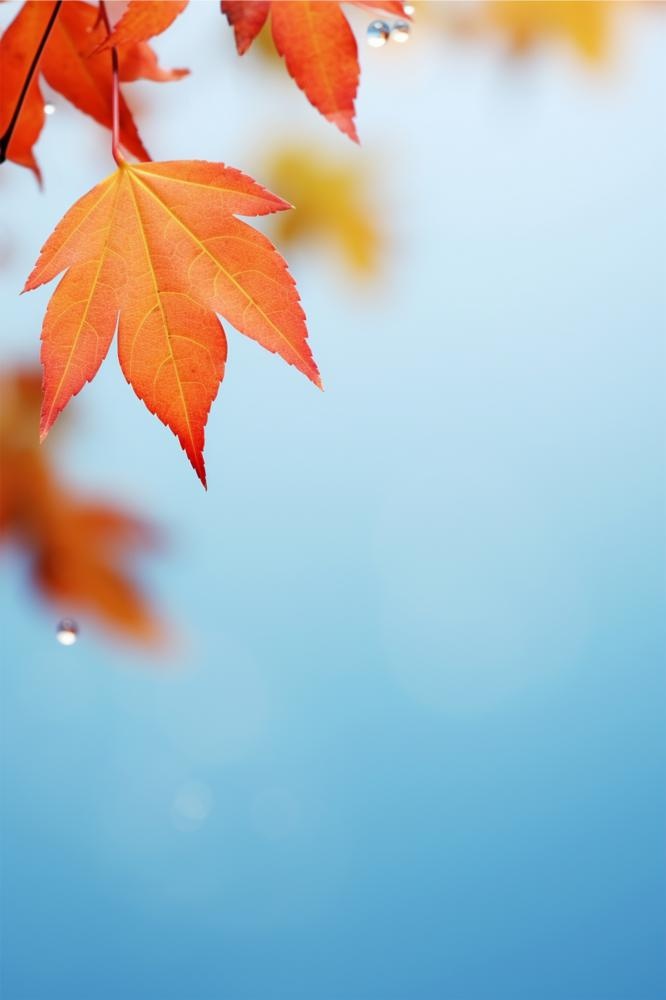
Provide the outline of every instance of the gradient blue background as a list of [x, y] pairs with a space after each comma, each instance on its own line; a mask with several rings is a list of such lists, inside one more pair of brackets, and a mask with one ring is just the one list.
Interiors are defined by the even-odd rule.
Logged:
[[[25, 567], [16, 556], [2, 556], [2, 863], [0, 993], [3, 1000], [301, 1000], [659, 1000], [666, 995], [664, 580], [664, 253], [666, 249], [664, 20], [655, 9], [618, 11], [618, 44], [605, 68], [590, 70], [556, 45], [517, 66], [496, 45], [451, 43], [423, 18], [408, 46], [363, 51], [359, 153], [317, 116], [294, 87], [254, 54], [239, 62], [215, 4], [197, 3], [157, 44], [165, 63], [193, 67], [193, 77], [172, 86], [139, 86], [143, 137], [155, 158], [220, 158], [261, 178], [267, 150], [282, 137], [308, 141], [338, 157], [362, 157], [376, 177], [371, 199], [389, 238], [382, 281], [355, 287], [326, 252], [290, 251], [327, 390], [322, 396], [294, 371], [230, 330], [229, 368], [208, 428], [209, 493], [205, 495], [173, 440], [126, 387], [112, 353], [95, 383], [73, 404], [78, 424], [54, 454], [74, 481], [138, 507], [168, 527], [172, 548], [145, 567], [145, 581], [181, 627], [182, 640], [166, 667], [110, 641], [84, 620], [76, 647], [57, 646], [54, 614], [30, 596]], [[5, 364], [37, 358], [39, 324], [51, 289], [16, 297], [38, 248], [66, 207], [112, 167], [101, 130], [59, 102], [38, 149], [47, 182], [41, 195], [26, 171], [2, 168], [2, 356]]]

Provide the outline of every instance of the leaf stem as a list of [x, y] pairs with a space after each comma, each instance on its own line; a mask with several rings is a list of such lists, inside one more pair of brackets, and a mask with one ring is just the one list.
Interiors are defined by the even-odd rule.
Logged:
[[56, 0], [43, 34], [29, 68], [11, 118], [4, 133], [0, 138], [0, 163], [5, 162], [7, 158], [8, 148], [19, 118], [24, 102], [38, 66], [47, 41], [62, 5], [63, 0]]
[[[117, 50], [115, 46], [111, 46], [111, 51], [113, 84], [112, 85], [112, 154], [118, 166], [122, 166], [126, 162], [120, 149], [119, 106], [120, 95], [119, 90], [119, 67]], [[111, 29], [104, 0], [100, 0], [99, 7], [108, 35], [111, 36]]]

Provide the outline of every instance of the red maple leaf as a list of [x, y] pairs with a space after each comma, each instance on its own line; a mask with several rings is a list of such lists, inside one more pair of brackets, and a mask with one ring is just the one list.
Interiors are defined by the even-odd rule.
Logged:
[[[356, 97], [360, 72], [356, 39], [339, 3], [326, 0], [221, 0], [221, 8], [234, 30], [238, 53], [244, 54], [270, 15], [273, 40], [279, 53], [283, 56], [289, 73], [314, 106], [343, 132], [358, 143], [358, 136], [354, 120]], [[401, 17], [406, 16], [402, 3], [391, 0], [379, 0], [369, 3], [356, 2], [355, 6], [376, 8]]]

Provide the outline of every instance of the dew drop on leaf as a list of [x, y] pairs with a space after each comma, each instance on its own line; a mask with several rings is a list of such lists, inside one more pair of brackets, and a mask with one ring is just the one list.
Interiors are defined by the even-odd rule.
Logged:
[[56, 109], [55, 105], [49, 102], [45, 103], [43, 108], [45, 115], [50, 116], [54, 114]]
[[56, 631], [56, 637], [59, 643], [64, 646], [71, 646], [77, 641], [79, 629], [77, 624], [73, 619], [65, 618], [58, 623]]
[[390, 35], [390, 30], [389, 26], [386, 22], [379, 20], [375, 20], [370, 23], [367, 29], [367, 38], [368, 44], [372, 47], [382, 47], [386, 42]]
[[403, 44], [409, 40], [410, 34], [410, 26], [408, 22], [404, 21], [396, 21], [392, 26], [390, 34], [391, 40]]

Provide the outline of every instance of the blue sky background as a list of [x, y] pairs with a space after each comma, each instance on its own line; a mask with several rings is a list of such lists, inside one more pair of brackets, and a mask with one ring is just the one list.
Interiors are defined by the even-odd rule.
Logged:
[[[146, 584], [178, 623], [182, 637], [168, 664], [143, 658], [81, 621], [81, 641], [67, 650], [54, 641], [55, 615], [30, 596], [25, 567], [5, 553], [0, 564], [3, 648], [0, 992], [4, 1000], [219, 1000], [661, 1000], [666, 994], [664, 582], [664, 352], [666, 224], [664, 18], [651, 8], [620, 12], [618, 43], [607, 66], [591, 71], [564, 48], [547, 48], [522, 65], [510, 62], [498, 45], [448, 42], [424, 16], [408, 46], [363, 51], [359, 152], [316, 115], [292, 84], [253, 54], [239, 61], [215, 3], [196, 3], [156, 45], [166, 65], [190, 65], [194, 74], [178, 84], [134, 86], [145, 143], [156, 158], [221, 158], [261, 179], [268, 150], [283, 138], [309, 142], [336, 157], [359, 157], [375, 174], [371, 200], [390, 239], [382, 279], [355, 286], [326, 251], [290, 250], [326, 392], [231, 330], [227, 375], [208, 423], [206, 495], [170, 435], [132, 395], [111, 352], [96, 381], [72, 404], [78, 423], [57, 453], [64, 472], [92, 492], [116, 497], [153, 516], [170, 532], [171, 548], [144, 568]], [[12, 165], [2, 168], [2, 363], [37, 360], [40, 319], [52, 288], [17, 297], [39, 247], [65, 208], [112, 168], [101, 129], [58, 101], [38, 149], [47, 187]]]

